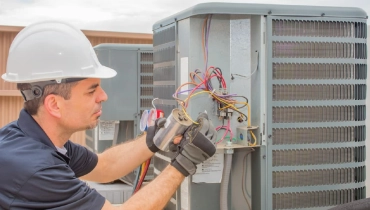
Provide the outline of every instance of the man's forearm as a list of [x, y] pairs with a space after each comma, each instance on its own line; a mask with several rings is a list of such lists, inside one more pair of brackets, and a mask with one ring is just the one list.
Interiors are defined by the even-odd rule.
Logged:
[[96, 167], [91, 174], [89, 174], [81, 178], [87, 180], [99, 182], [109, 182], [117, 179], [129, 173], [139, 166], [142, 163], [149, 159], [153, 154], [148, 148], [146, 144], [146, 136], [144, 135], [136, 139], [113, 147], [109, 149], [98, 155], [98, 163]]
[[172, 196], [176, 191], [179, 186], [184, 179], [184, 175], [182, 174], [176, 169], [170, 165], [155, 179], [156, 180], [151, 181], [148, 185], [141, 189], [122, 205], [120, 209], [133, 209], [144, 210], [148, 209], [153, 210], [159, 210], [163, 209]]

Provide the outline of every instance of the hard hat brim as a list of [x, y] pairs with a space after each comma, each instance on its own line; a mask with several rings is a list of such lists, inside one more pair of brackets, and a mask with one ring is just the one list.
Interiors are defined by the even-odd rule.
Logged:
[[[82, 78], [80, 77], [87, 78], [99, 78], [103, 79], [107, 78], [111, 78], [117, 75], [117, 72], [114, 70], [110, 68], [103, 66], [99, 66], [96, 70], [94, 74], [86, 75], [79, 75], [75, 77], [78, 78]], [[48, 78], [44, 78], [32, 79], [32, 78], [21, 80], [16, 79], [8, 77], [7, 73], [6, 73], [2, 75], [2, 79], [8, 82], [15, 83], [30, 83], [43, 81], [47, 81], [61, 79], [70, 78], [74, 78], [73, 76], [65, 77]]]

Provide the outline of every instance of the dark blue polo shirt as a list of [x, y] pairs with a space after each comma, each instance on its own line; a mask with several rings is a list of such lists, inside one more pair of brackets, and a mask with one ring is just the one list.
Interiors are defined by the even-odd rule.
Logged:
[[0, 209], [56, 209], [60, 210], [87, 209], [92, 210], [101, 209], [105, 202], [105, 198], [77, 178], [86, 174], [93, 170], [97, 163], [97, 155], [86, 149], [86, 148], [69, 141], [64, 145], [67, 150], [66, 155], [60, 154], [42, 129], [26, 111], [22, 109], [18, 120], [11, 123], [0, 129]]

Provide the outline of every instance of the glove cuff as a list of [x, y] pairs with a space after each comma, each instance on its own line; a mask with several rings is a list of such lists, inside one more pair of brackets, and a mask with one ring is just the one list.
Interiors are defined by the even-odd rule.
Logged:
[[190, 175], [196, 174], [195, 173], [197, 168], [195, 164], [187, 158], [181, 154], [180, 153], [177, 157], [172, 160], [171, 165], [174, 167], [186, 177]]
[[148, 147], [151, 152], [155, 153], [159, 151], [159, 148], [155, 145], [153, 140], [154, 138], [155, 133], [154, 129], [155, 131], [155, 126], [152, 126], [148, 128], [146, 138], [146, 143]]

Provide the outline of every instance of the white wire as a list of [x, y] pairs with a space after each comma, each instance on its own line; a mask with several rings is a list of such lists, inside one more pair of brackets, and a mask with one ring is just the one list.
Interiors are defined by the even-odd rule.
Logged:
[[247, 79], [251, 78], [252, 75], [256, 73], [259, 68], [259, 52], [257, 51], [256, 50], [257, 54], [257, 65], [254, 71], [249, 75], [233, 74], [231, 72], [232, 80], [235, 76], [242, 77], [243, 79]]

